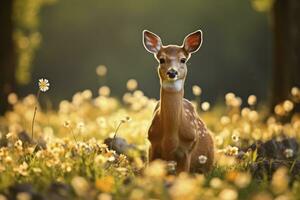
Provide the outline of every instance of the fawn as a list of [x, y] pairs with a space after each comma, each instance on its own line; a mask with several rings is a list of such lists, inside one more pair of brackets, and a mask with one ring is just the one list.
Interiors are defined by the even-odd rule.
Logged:
[[202, 43], [202, 31], [198, 30], [186, 36], [182, 46], [173, 45], [163, 46], [160, 37], [149, 31], [143, 30], [143, 43], [146, 50], [153, 54], [156, 59], [159, 63], [158, 69], [158, 73], [160, 80], [160, 100], [155, 108], [154, 115], [151, 125], [148, 131], [148, 138], [151, 144], [149, 151], [149, 161], [156, 159], [160, 159], [168, 161], [176, 161], [176, 172], [178, 173], [183, 171], [188, 172], [194, 172], [205, 173], [212, 169], [214, 158], [214, 147], [213, 140], [205, 125], [201, 120], [196, 112], [194, 107], [189, 101], [184, 98], [184, 83], [187, 73], [187, 66], [186, 64], [192, 53], [197, 52]]

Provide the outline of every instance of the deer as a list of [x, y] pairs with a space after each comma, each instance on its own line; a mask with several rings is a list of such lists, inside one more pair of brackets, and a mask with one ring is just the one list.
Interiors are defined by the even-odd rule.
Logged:
[[212, 169], [214, 161], [214, 144], [213, 139], [205, 124], [199, 117], [195, 108], [190, 101], [184, 98], [184, 84], [187, 74], [187, 62], [190, 58], [192, 54], [198, 51], [202, 45], [203, 37], [202, 31], [198, 30], [186, 36], [181, 46], [175, 45], [170, 45], [164, 46], [159, 36], [147, 30], [143, 30], [143, 44], [146, 50], [152, 54], [158, 62], [158, 74], [160, 81], [160, 99], [155, 107], [152, 121], [148, 131], [148, 139], [151, 144], [149, 148], [148, 158], [149, 162], [158, 159], [176, 163], [176, 173], [184, 172], [199, 173], [207, 173]]

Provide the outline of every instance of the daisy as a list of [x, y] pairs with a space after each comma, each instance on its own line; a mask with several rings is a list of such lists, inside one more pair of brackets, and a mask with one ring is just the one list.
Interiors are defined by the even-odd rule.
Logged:
[[39, 78], [39, 83], [38, 83], [40, 91], [45, 92], [48, 90], [49, 90], [50, 83], [49, 82], [47, 79], [42, 79], [44, 78], [40, 79]]

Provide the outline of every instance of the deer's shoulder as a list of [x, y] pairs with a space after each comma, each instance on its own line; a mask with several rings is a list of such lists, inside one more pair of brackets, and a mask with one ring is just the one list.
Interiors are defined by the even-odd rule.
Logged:
[[184, 98], [183, 101], [183, 106], [186, 111], [188, 111], [196, 113], [196, 110], [193, 104], [188, 100]]

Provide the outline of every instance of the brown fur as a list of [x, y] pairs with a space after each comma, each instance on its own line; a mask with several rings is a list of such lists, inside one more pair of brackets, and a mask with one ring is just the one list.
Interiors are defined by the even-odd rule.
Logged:
[[[178, 164], [176, 170], [178, 173], [183, 171], [190, 172], [196, 172], [205, 173], [212, 169], [214, 158], [214, 147], [213, 140], [205, 125], [199, 117], [191, 103], [188, 100], [184, 99], [184, 92], [183, 87], [178, 91], [169, 91], [161, 86], [160, 95], [160, 100], [155, 109], [152, 122], [148, 132], [148, 138], [151, 142], [151, 146], [149, 152], [149, 160], [160, 159], [168, 161], [174, 161]], [[185, 63], [179, 62], [183, 58], [189, 59], [191, 53], [190, 51], [198, 47], [194, 45], [198, 38], [187, 37], [184, 42], [183, 46], [170, 45], [165, 47], [161, 45], [159, 48], [155, 49], [160, 42], [160, 38], [149, 31], [150, 36], [146, 35], [154, 45], [149, 47], [150, 46], [145, 45], [146, 49], [155, 54], [156, 58], [159, 60], [164, 57], [165, 63], [159, 65], [158, 73], [161, 81], [161, 84], [168, 79], [166, 72], [171, 68], [175, 69], [178, 73], [177, 80], [183, 80], [183, 85], [187, 72], [187, 68]], [[198, 157], [201, 155], [206, 156], [208, 160], [203, 164], [200, 163]], [[193, 46], [185, 46], [188, 41], [191, 41]]]

